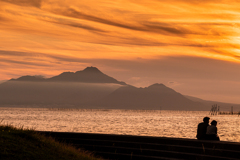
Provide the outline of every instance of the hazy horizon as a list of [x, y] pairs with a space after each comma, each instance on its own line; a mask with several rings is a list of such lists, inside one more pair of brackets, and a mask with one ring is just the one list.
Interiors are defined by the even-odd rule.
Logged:
[[[80, 91], [81, 95], [82, 89], [87, 95], [90, 93], [94, 95], [95, 90], [96, 91], [100, 93], [101, 94], [97, 96], [105, 96], [111, 92], [112, 92], [123, 85], [112, 83], [101, 83], [83, 82], [59, 81], [45, 81], [39, 82], [20, 80], [16, 80], [12, 81], [9, 81], [7, 86], [11, 85], [11, 87], [7, 89], [9, 90], [3, 89], [6, 90], [4, 95], [9, 94], [10, 97], [14, 96], [16, 101], [16, 97], [19, 97], [19, 95], [15, 95], [15, 92], [19, 94], [19, 87], [24, 88], [25, 92], [25, 97], [23, 97], [23, 93], [21, 94], [20, 99], [26, 100], [33, 95], [37, 95], [38, 98], [42, 97], [42, 101], [44, 101], [44, 98], [49, 99], [49, 95], [46, 94], [51, 92], [47, 91], [51, 88], [55, 90], [54, 93], [57, 96], [61, 95], [61, 92], [65, 92], [67, 91], [72, 94], [71, 91], [72, 89], [76, 91], [73, 92], [75, 94]], [[205, 99], [201, 98], [191, 95], [186, 95], [179, 92], [177, 92], [184, 96], [188, 96], [198, 98], [202, 100], [210, 101], [214, 101], [214, 100], [210, 99]], [[235, 109], [235, 110], [239, 108], [239, 104], [237, 103], [228, 102], [220, 101], [215, 101], [217, 103], [218, 102], [222, 103], [235, 104], [237, 105]], [[229, 110], [229, 106], [225, 104], [220, 105], [224, 111]], [[68, 96], [67, 96], [64, 103], [69, 102], [69, 104], [74, 101], [76, 101], [74, 99], [70, 100]], [[133, 86], [139, 89], [147, 88], [153, 85], [154, 84], [150, 84], [149, 86], [143, 87]], [[39, 91], [45, 93], [39, 96]], [[53, 101], [60, 98], [58, 97], [54, 97]], [[14, 101], [13, 100], [13, 98], [10, 98], [8, 102]], [[1, 81], [0, 80], [0, 84], [6, 82], [8, 81]], [[166, 86], [165, 84], [161, 83], [154, 83], [157, 84], [162, 84]], [[29, 96], [29, 89], [32, 90]], [[38, 91], [34, 94], [33, 92], [34, 90]], [[88, 98], [84, 96], [85, 98], [83, 99], [89, 99], [89, 96]], [[212, 104], [209, 103], [209, 108]], [[60, 90], [64, 88], [67, 90]], [[63, 97], [59, 99], [64, 99], [64, 97]], [[35, 98], [31, 97], [36, 100], [36, 96]], [[101, 90], [102, 93], [99, 92]], [[131, 84], [126, 84], [129, 85]], [[47, 96], [48, 98], [45, 97]]]

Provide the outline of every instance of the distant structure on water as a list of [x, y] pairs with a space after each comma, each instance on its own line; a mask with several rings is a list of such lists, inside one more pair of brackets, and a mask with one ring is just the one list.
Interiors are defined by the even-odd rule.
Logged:
[[213, 104], [215, 105], [212, 105], [212, 107], [210, 111], [210, 115], [219, 115], [217, 114], [222, 115], [238, 115], [239, 116], [240, 115], [240, 111], [238, 112], [233, 112], [233, 106], [231, 106], [231, 111], [229, 112], [220, 112], [220, 106], [217, 105], [217, 104]]
[[212, 105], [212, 107], [210, 111], [210, 115], [218, 115], [219, 109], [220, 111], [220, 106], [216, 105], [218, 104], [213, 104], [215, 105]]

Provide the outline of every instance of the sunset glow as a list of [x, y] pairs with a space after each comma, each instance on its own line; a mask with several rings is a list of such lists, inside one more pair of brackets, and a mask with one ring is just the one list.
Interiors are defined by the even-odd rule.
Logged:
[[[198, 58], [219, 61], [240, 67], [240, 21], [240, 4], [238, 0], [224, 1], [208, 0], [209, 1], [186, 0], [172, 0], [164, 1], [152, 0], [148, 1], [144, 0], [80, 0], [0, 0], [0, 80], [6, 80], [12, 78], [16, 78], [23, 75], [42, 75], [49, 77], [60, 73], [64, 71], [76, 71], [92, 65], [103, 68], [106, 72], [111, 73], [118, 71], [126, 71], [126, 69], [116, 65], [115, 61], [143, 63], [147, 65], [153, 60], [159, 60], [177, 57], [186, 58]], [[141, 86], [147, 85], [152, 82], [144, 82]], [[129, 82], [134, 82], [130, 79], [134, 77], [129, 77]]]

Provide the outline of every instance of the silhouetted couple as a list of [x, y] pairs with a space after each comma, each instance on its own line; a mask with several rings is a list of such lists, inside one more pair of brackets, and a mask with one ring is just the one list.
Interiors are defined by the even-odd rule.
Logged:
[[220, 140], [217, 134], [217, 121], [213, 120], [211, 123], [211, 125], [209, 125], [209, 119], [211, 118], [207, 117], [204, 117], [203, 120], [203, 122], [198, 124], [197, 132], [197, 136], [196, 136], [198, 140], [213, 140], [220, 141]]

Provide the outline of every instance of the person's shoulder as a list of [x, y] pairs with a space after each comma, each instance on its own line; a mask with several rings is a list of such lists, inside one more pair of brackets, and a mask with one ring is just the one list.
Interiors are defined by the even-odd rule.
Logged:
[[204, 126], [204, 123], [202, 122], [198, 124], [198, 127]]

